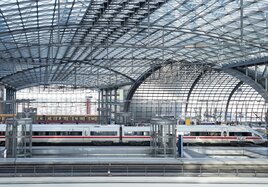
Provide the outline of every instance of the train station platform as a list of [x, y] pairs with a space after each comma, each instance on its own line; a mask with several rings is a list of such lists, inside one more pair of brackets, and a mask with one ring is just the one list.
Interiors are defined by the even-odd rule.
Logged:
[[0, 177], [7, 176], [250, 176], [259, 177], [268, 176], [268, 149], [265, 147], [200, 147], [196, 146], [190, 147], [185, 147], [184, 152], [184, 158], [158, 157], [153, 157], [149, 154], [150, 150], [146, 147], [130, 147], [126, 146], [112, 147], [96, 147], [92, 146], [88, 147], [79, 146], [75, 147], [47, 146], [49, 147], [34, 147], [33, 158], [0, 158]]
[[262, 177], [268, 177], [268, 158], [256, 159], [248, 159], [198, 158], [191, 159], [185, 158], [180, 159], [170, 158], [147, 158], [139, 157], [141, 158], [133, 157], [134, 158], [119, 157], [115, 158], [111, 157], [102, 158], [94, 157], [88, 158], [20, 158], [14, 159], [8, 158], [4, 159], [0, 159], [0, 176], [78, 176], [239, 176]]

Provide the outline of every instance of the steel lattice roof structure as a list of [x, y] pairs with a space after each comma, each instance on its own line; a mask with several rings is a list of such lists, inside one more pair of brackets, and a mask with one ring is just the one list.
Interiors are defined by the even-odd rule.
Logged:
[[0, 83], [17, 90], [36, 85], [65, 84], [91, 88], [119, 87], [125, 85], [132, 85], [139, 81], [147, 74], [168, 64], [176, 63], [190, 65], [200, 65], [206, 68], [227, 73], [250, 85], [260, 93], [263, 97], [267, 98], [267, 91], [268, 30], [268, 0], [263, 0], [0, 0]]

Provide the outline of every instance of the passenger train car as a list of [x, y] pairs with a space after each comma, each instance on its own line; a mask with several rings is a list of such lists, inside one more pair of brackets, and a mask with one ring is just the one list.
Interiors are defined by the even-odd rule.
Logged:
[[[77, 143], [81, 144], [85, 143], [100, 144], [104, 144], [123, 143], [134, 144], [134, 145], [138, 144], [142, 145], [149, 144], [150, 140], [150, 126], [140, 127], [127, 126], [113, 125], [95, 125], [89, 124], [91, 125], [75, 124], [45, 124], [47, 125], [39, 124], [34, 124], [32, 127], [32, 133], [33, 143]], [[3, 123], [0, 127], [0, 142], [4, 143], [5, 139], [5, 126]]]
[[184, 139], [184, 143], [203, 143], [210, 144], [208, 143], [215, 144], [223, 144], [238, 143], [245, 142], [257, 144], [260, 144], [265, 142], [265, 140], [260, 133], [247, 126], [241, 125], [234, 126], [224, 125], [201, 125], [191, 126], [179, 125], [178, 128], [178, 133], [182, 134]]
[[[77, 143], [81, 144], [85, 143], [100, 144], [113, 144], [120, 143], [148, 145], [150, 142], [150, 126], [135, 126], [113, 125], [99, 125], [65, 124], [48, 124], [44, 125], [40, 124], [33, 124], [33, 143]], [[242, 142], [247, 142], [257, 144], [265, 143], [265, 141], [259, 133], [248, 127], [244, 126], [209, 125], [202, 125], [191, 126], [179, 125], [177, 128], [177, 134], [183, 134], [184, 143], [219, 144], [226, 144]], [[0, 142], [4, 143], [5, 139], [5, 126], [3, 123], [0, 127]]]

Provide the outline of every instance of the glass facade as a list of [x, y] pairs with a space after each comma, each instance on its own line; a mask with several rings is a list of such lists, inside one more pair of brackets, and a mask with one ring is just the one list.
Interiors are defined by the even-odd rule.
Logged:
[[196, 121], [238, 123], [265, 122], [265, 100], [253, 88], [237, 79], [225, 73], [209, 69], [204, 71], [202, 66], [173, 66], [169, 65], [162, 69], [155, 72], [138, 88], [133, 97], [130, 109], [134, 114], [134, 119], [138, 120], [149, 120], [153, 117], [161, 115], [164, 116], [172, 116], [184, 119], [189, 117], [193, 121], [198, 120]]
[[[93, 115], [97, 115], [98, 92], [86, 89], [74, 89], [70, 87], [65, 87], [59, 88], [58, 86], [54, 86], [46, 87], [41, 86], [35, 87], [25, 89], [18, 91], [16, 95], [17, 99], [27, 99], [31, 100], [30, 103], [30, 107], [37, 108], [37, 114], [40, 115], [84, 115], [88, 114]], [[18, 104], [18, 112], [22, 112], [22, 105]]]

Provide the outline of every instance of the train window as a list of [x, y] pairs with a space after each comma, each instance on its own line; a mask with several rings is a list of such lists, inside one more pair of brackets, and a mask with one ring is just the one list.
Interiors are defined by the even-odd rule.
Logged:
[[229, 132], [229, 136], [252, 136], [252, 133], [248, 132]]
[[94, 117], [89, 117], [89, 120], [92, 121], [97, 121], [97, 118], [93, 116]]
[[208, 136], [208, 132], [199, 132], [199, 136]]
[[206, 132], [190, 132], [190, 136], [208, 136], [208, 133]]
[[62, 136], [67, 136], [68, 134], [68, 132], [64, 131], [59, 132], [59, 135]]
[[39, 135], [38, 132], [32, 132], [32, 135], [35, 136]]
[[46, 132], [41, 131], [43, 132], [35, 131], [31, 133], [33, 134], [31, 135], [36, 136], [42, 136], [46, 135]]
[[229, 132], [229, 136], [236, 136], [237, 133], [235, 132]]
[[80, 131], [71, 131], [73, 132], [68, 132], [68, 135], [71, 136], [82, 136], [82, 132]]
[[242, 133], [240, 132], [229, 132], [229, 136], [242, 136]]
[[190, 136], [221, 136], [221, 132], [190, 132]]
[[95, 136], [116, 136], [117, 135], [117, 131], [92, 131], [91, 130], [90, 135]]
[[39, 131], [41, 132], [36, 131], [32, 133], [34, 136], [45, 136], [54, 135], [56, 134], [52, 134], [55, 132], [43, 131]]
[[[183, 135], [186, 136], [190, 136], [190, 132], [184, 132]], [[182, 132], [179, 132], [180, 135]]]
[[133, 136], [137, 135], [136, 132], [130, 131], [123, 133], [128, 136]]
[[53, 136], [57, 135], [56, 134], [56, 132], [48, 132], [48, 135]]
[[0, 136], [4, 136], [5, 135], [5, 131], [0, 131]]
[[248, 132], [242, 132], [242, 136], [252, 136], [252, 133]]
[[142, 132], [145, 133], [142, 135], [146, 136], [149, 136], [151, 134], [149, 133], [151, 132], [147, 131]]
[[144, 131], [130, 131], [123, 133], [128, 136], [149, 136], [149, 132], [147, 131], [142, 132]]
[[83, 117], [79, 117], [79, 120], [84, 121], [85, 121], [85, 117], [81, 116]]
[[190, 132], [190, 136], [199, 136], [199, 133], [197, 132]]
[[208, 136], [221, 136], [221, 132], [208, 132]]
[[40, 132], [36, 131], [32, 133], [34, 137], [35, 136], [53, 136], [60, 135], [60, 132], [48, 131], [41, 132], [40, 130]]

